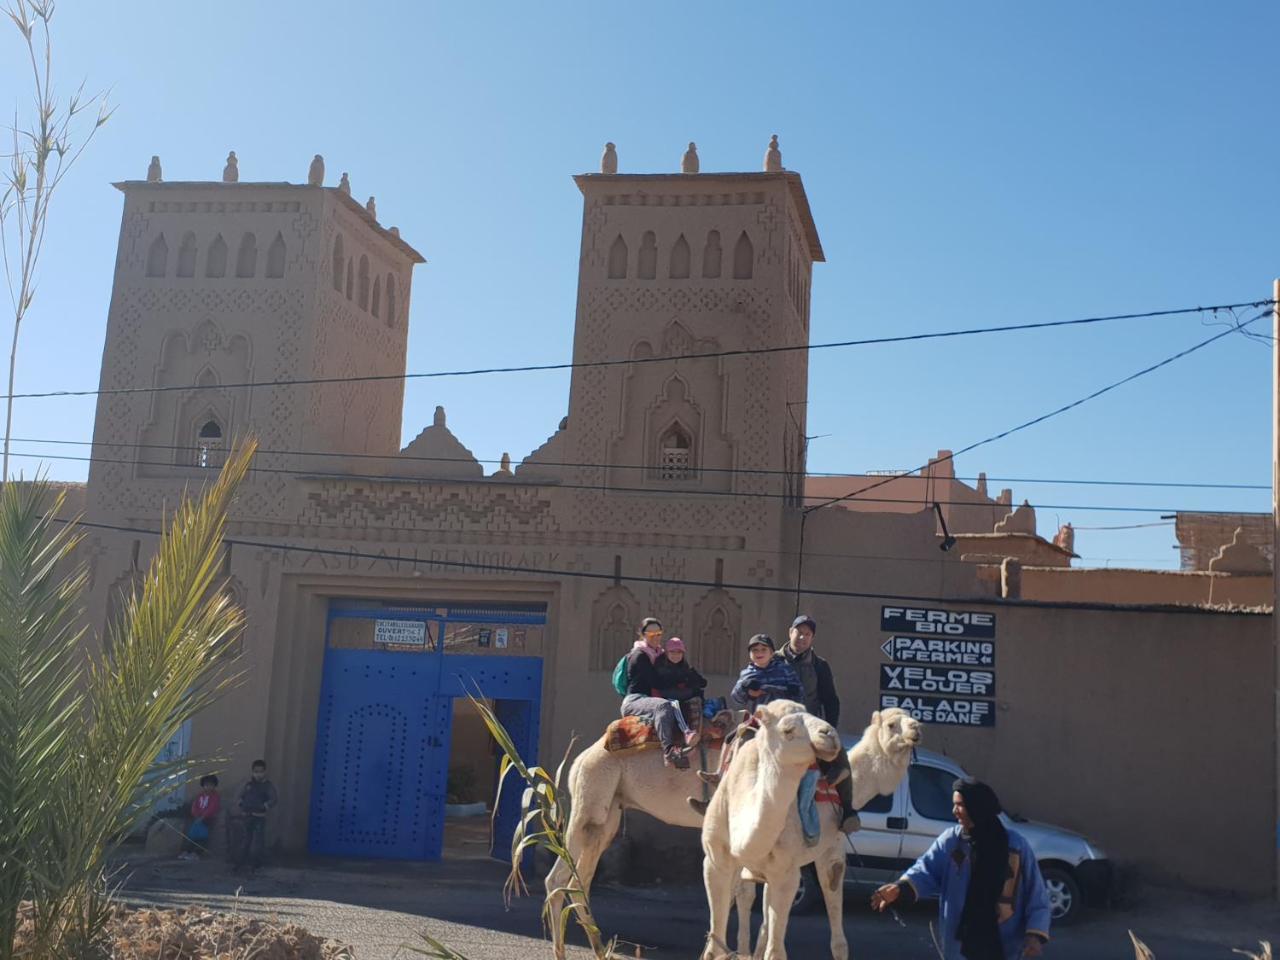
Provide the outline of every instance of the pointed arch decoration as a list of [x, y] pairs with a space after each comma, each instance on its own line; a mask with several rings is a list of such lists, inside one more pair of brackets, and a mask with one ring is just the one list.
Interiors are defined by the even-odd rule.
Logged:
[[674, 279], [687, 279], [690, 275], [691, 250], [685, 236], [681, 233], [672, 249], [669, 265], [669, 278]]
[[373, 284], [371, 299], [371, 313], [374, 318], [380, 318], [381, 314], [381, 276], [375, 276]]
[[167, 270], [168, 247], [163, 233], [160, 233], [153, 241], [149, 248], [146, 269], [146, 276], [153, 278], [165, 277]]
[[197, 246], [194, 232], [188, 230], [182, 238], [178, 252], [177, 261], [176, 276], [180, 278], [194, 278], [197, 255]]
[[592, 603], [591, 635], [587, 669], [595, 671], [612, 671], [618, 660], [631, 646], [640, 617], [638, 600], [626, 586], [615, 584], [601, 592]]
[[720, 235], [719, 230], [711, 230], [708, 234], [703, 253], [702, 270], [702, 278], [717, 279], [721, 276], [721, 265], [722, 255]]
[[607, 275], [609, 279], [625, 279], [627, 275], [628, 255], [629, 255], [627, 245], [620, 233], [611, 246], [608, 259]]
[[713, 588], [701, 597], [694, 609], [694, 620], [696, 635], [699, 639], [698, 658], [698, 667], [703, 674], [733, 675], [737, 673], [740, 657], [738, 647], [739, 639], [742, 635], [742, 608], [735, 598], [724, 588]]
[[335, 292], [342, 293], [343, 289], [344, 268], [345, 262], [343, 244], [343, 237], [340, 232], [335, 238], [332, 256], [332, 281]]
[[369, 261], [367, 255], [361, 255], [357, 277], [357, 304], [363, 310], [368, 310], [369, 302], [370, 282]]
[[265, 277], [272, 279], [284, 278], [286, 255], [287, 251], [282, 232], [278, 231], [268, 250], [266, 264]]
[[643, 235], [639, 252], [638, 275], [640, 279], [653, 280], [656, 276], [656, 261], [657, 257], [656, 236], [653, 231], [646, 231]]
[[397, 302], [397, 284], [394, 274], [388, 273], [386, 287], [386, 323], [388, 327], [393, 327], [398, 323]]
[[346, 273], [345, 296], [348, 301], [354, 300], [354, 265], [352, 261], [348, 260], [346, 266]]
[[210, 278], [225, 278], [228, 252], [227, 246], [220, 233], [219, 233], [210, 245], [206, 259], [206, 268], [205, 277]]
[[754, 252], [753, 245], [745, 229], [740, 235], [735, 246], [734, 257], [733, 278], [739, 280], [752, 279], [753, 274]]
[[242, 236], [238, 250], [236, 268], [236, 278], [252, 278], [256, 275], [257, 257], [256, 234], [246, 231]]

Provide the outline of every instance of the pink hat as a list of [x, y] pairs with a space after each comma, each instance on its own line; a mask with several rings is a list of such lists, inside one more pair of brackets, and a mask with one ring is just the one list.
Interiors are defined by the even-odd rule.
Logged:
[[686, 649], [685, 645], [682, 639], [678, 637], [672, 637], [665, 642], [664, 649], [667, 651], [677, 651], [684, 652]]

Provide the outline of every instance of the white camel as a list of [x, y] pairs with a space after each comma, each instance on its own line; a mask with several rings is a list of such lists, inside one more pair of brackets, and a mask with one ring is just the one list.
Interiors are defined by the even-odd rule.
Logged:
[[802, 705], [782, 699], [756, 709], [759, 727], [754, 737], [739, 747], [709, 806], [703, 823], [704, 879], [710, 911], [710, 933], [702, 960], [724, 957], [728, 918], [738, 883], [744, 873], [765, 882], [763, 956], [767, 960], [786, 960], [784, 941], [789, 914], [799, 882], [799, 864], [789, 839], [801, 829], [795, 795], [814, 759], [831, 760], [841, 748], [838, 732], [827, 722], [805, 712]]
[[[618, 832], [623, 809], [638, 809], [665, 823], [698, 829], [703, 818], [690, 807], [686, 798], [703, 796], [704, 785], [697, 775], [697, 751], [689, 758], [694, 761], [687, 770], [665, 766], [662, 751], [655, 743], [640, 749], [607, 751], [601, 739], [584, 750], [574, 762], [569, 772], [570, 811], [565, 840], [566, 849], [575, 866], [583, 891], [588, 894], [601, 857]], [[558, 859], [544, 880], [552, 918], [560, 916], [565, 898], [561, 892], [571, 881], [569, 867]], [[563, 960], [566, 951], [559, 923], [553, 923], [551, 932], [555, 959]], [[707, 769], [717, 769], [721, 749], [710, 746], [706, 752]]]
[[[701, 829], [703, 818], [688, 806], [686, 798], [703, 796], [704, 785], [693, 768], [682, 770], [665, 767], [658, 747], [610, 753], [599, 740], [584, 750], [571, 767], [568, 780], [571, 802], [565, 847], [577, 867], [578, 879], [588, 895], [600, 859], [616, 835], [624, 808], [640, 810], [667, 824]], [[895, 708], [875, 713], [861, 740], [849, 753], [853, 776], [855, 809], [879, 793], [892, 793], [907, 771], [912, 747], [920, 741], [920, 725], [903, 711]], [[826, 853], [823, 864], [839, 861], [843, 883], [843, 836], [834, 823], [823, 821], [823, 843], [805, 851]], [[569, 868], [558, 859], [545, 880], [552, 917], [559, 917], [564, 900], [559, 891], [570, 881]], [[749, 943], [749, 911], [754, 895], [754, 884], [744, 884], [739, 894], [739, 944]], [[836, 898], [837, 912], [833, 913], [832, 899], [822, 884], [829, 915], [833, 917], [833, 947], [842, 916], [842, 900]], [[555, 960], [564, 960], [565, 948], [559, 923], [551, 924]], [[720, 750], [715, 748], [707, 750], [706, 769], [718, 769]], [[828, 840], [834, 840], [837, 857], [831, 855]], [[834, 838], [829, 836], [827, 826], [836, 826]]]
[[[874, 712], [860, 740], [849, 752], [853, 788], [851, 805], [858, 810], [876, 796], [893, 794], [908, 772], [913, 750], [921, 741], [922, 725], [899, 707]], [[813, 863], [826, 908], [831, 932], [830, 950], [833, 960], [848, 960], [848, 946], [843, 931], [843, 890], [846, 867], [845, 836], [840, 829], [840, 813], [830, 804], [819, 804], [821, 832], [818, 845], [810, 847], [805, 842], [797, 813], [777, 841], [779, 857], [790, 857], [796, 865], [793, 872], [797, 880], [802, 867]], [[750, 934], [750, 917], [757, 879], [744, 877], [737, 887], [738, 956], [751, 957]], [[757, 936], [761, 945], [768, 940], [769, 915], [766, 911], [765, 924]]]

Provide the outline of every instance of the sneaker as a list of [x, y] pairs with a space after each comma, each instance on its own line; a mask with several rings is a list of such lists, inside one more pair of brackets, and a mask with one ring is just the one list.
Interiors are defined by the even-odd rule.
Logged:
[[701, 816], [705, 816], [709, 805], [709, 801], [705, 801], [700, 798], [688, 797], [687, 801], [690, 807]]
[[668, 749], [664, 755], [664, 765], [678, 769], [688, 769], [690, 765], [687, 757], [681, 752], [679, 748], [673, 747]]
[[842, 833], [850, 834], [860, 829], [860, 819], [856, 812], [850, 812], [843, 818], [840, 829]]
[[684, 734], [684, 742], [686, 750], [695, 746], [698, 742], [700, 738], [700, 730], [696, 729], [691, 729]]
[[722, 775], [719, 772], [700, 770], [696, 772], [698, 776], [703, 782], [713, 786], [719, 783]]

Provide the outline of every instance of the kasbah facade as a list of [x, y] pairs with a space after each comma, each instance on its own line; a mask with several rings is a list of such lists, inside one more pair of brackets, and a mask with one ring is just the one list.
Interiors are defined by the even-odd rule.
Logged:
[[[1199, 531], [1197, 562], [1182, 572], [1072, 569], [1073, 530], [1039, 538], [1032, 507], [959, 481], [945, 452], [911, 476], [806, 477], [807, 351], [758, 352], [809, 343], [811, 280], [824, 252], [800, 175], [784, 168], [774, 143], [760, 173], [696, 173], [620, 174], [610, 146], [598, 172], [574, 177], [584, 201], [568, 416], [537, 451], [488, 474], [449, 428], [444, 410], [407, 412], [426, 427], [401, 450], [407, 320], [419, 253], [341, 181], [327, 186], [319, 157], [302, 183], [240, 181], [233, 157], [220, 182], [165, 181], [155, 160], [146, 179], [115, 184], [125, 196], [85, 503], [93, 633], [98, 634], [147, 564], [165, 507], [209, 478], [233, 437], [253, 432], [262, 446], [233, 513], [224, 573], [248, 623], [232, 659], [245, 681], [195, 721], [183, 750], [223, 758], [228, 783], [264, 756], [283, 798], [271, 829], [275, 843], [291, 852], [430, 860], [441, 856], [450, 770], [469, 766], [480, 799], [492, 799], [494, 759], [464, 692], [482, 690], [528, 755], [554, 763], [575, 735], [593, 739], [618, 712], [609, 674], [646, 614], [686, 639], [715, 696], [726, 694], [753, 632], [782, 636], [795, 613], [803, 508], [875, 486], [804, 520], [801, 609], [819, 621], [817, 644], [837, 675], [845, 733], [858, 733], [881, 702], [882, 644], [896, 633], [932, 634], [881, 622], [885, 607], [995, 615], [995, 689], [965, 715], [986, 725], [929, 723], [925, 742], [996, 785], [1009, 808], [1086, 833], [1136, 876], [1259, 895], [1274, 889], [1275, 840], [1270, 556], [1232, 528]], [[654, 831], [671, 845], [697, 846], [689, 833]], [[945, 552], [935, 501], [956, 544]]]

